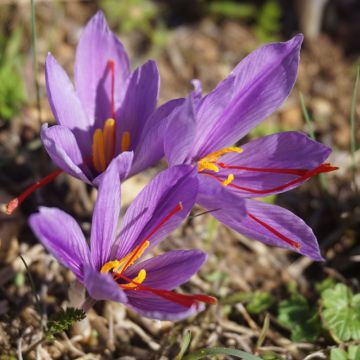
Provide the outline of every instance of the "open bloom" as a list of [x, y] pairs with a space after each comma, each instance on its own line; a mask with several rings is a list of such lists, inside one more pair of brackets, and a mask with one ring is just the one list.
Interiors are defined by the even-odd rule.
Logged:
[[293, 249], [316, 260], [321, 259], [317, 242], [312, 230], [300, 219], [289, 211], [279, 207], [250, 199], [278, 193], [292, 189], [317, 174], [334, 170], [335, 168], [323, 163], [329, 155], [330, 149], [298, 132], [284, 132], [263, 137], [239, 147], [233, 145], [281, 105], [290, 92], [296, 79], [302, 35], [298, 35], [287, 42], [266, 45], [256, 50], [240, 62], [228, 77], [206, 96], [202, 97], [200, 81], [194, 80], [195, 90], [173, 112], [169, 118], [168, 129], [164, 142], [165, 154], [170, 165], [189, 164], [197, 169], [199, 181], [199, 193], [197, 202], [208, 210], [213, 210], [213, 216], [235, 230], [267, 244]]
[[151, 318], [175, 320], [183, 318], [203, 309], [202, 302], [215, 303], [216, 299], [203, 295], [188, 295], [176, 293], [171, 290], [185, 282], [196, 272], [206, 259], [206, 254], [198, 250], [186, 250], [170, 251], [162, 255], [140, 261], [144, 254], [181, 223], [193, 206], [197, 191], [197, 179], [191, 166], [179, 166], [163, 171], [148, 184], [132, 203], [124, 215], [119, 232], [117, 234], [117, 224], [120, 211], [120, 187], [118, 161], [112, 163], [106, 171], [101, 181], [92, 221], [90, 249], [77, 223], [71, 216], [56, 208], [41, 208], [39, 213], [30, 217], [30, 225], [34, 232], [44, 245], [64, 266], [68, 267], [85, 286], [91, 298], [98, 300], [111, 300], [121, 302], [143, 315]]
[[[50, 157], [60, 169], [32, 186], [8, 205], [6, 212], [10, 213], [33, 191], [52, 180], [63, 171], [89, 184], [98, 185], [101, 175], [113, 159], [125, 152], [134, 152], [133, 160], [128, 174], [122, 174], [123, 178], [130, 176], [156, 163], [163, 155], [163, 121], [176, 104], [176, 100], [156, 109], [159, 90], [159, 73], [155, 62], [150, 60], [131, 73], [129, 59], [123, 46], [116, 36], [109, 29], [103, 14], [100, 10], [89, 22], [83, 31], [76, 52], [74, 77], [75, 88], [65, 72], [52, 55], [48, 55], [45, 66], [46, 84], [48, 99], [57, 124], [49, 128], [46, 123], [41, 129], [41, 139]], [[123, 157], [123, 161], [129, 161], [129, 157]]]
[[103, 14], [100, 10], [89, 22], [82, 33], [77, 47], [74, 73], [75, 89], [64, 71], [50, 53], [46, 60], [46, 85], [49, 102], [58, 125], [50, 127], [46, 125], [42, 128], [41, 137], [47, 151], [54, 162], [64, 171], [90, 184], [97, 183], [98, 176], [104, 171], [113, 159], [123, 152], [134, 151], [133, 163], [128, 177], [154, 164], [163, 156], [162, 137], [162, 121], [173, 106], [174, 101], [155, 111], [159, 92], [159, 73], [155, 62], [150, 60], [131, 73], [128, 57], [123, 46], [114, 34], [109, 29]]

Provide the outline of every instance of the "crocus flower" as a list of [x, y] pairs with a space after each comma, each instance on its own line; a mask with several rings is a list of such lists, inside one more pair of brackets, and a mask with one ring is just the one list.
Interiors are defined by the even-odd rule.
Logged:
[[239, 147], [233, 145], [281, 105], [290, 92], [296, 79], [302, 35], [298, 35], [286, 42], [266, 45], [253, 52], [241, 61], [227, 78], [206, 96], [202, 97], [200, 81], [194, 80], [195, 89], [170, 116], [167, 134], [164, 141], [165, 154], [170, 165], [189, 164], [197, 169], [199, 184], [198, 203], [212, 212], [213, 216], [236, 231], [268, 244], [295, 250], [316, 260], [322, 259], [316, 239], [311, 229], [299, 218], [287, 210], [280, 207], [251, 199], [278, 193], [292, 189], [317, 174], [334, 170], [335, 168], [323, 163], [330, 154], [330, 149], [298, 132], [284, 132], [263, 137]]
[[120, 302], [143, 315], [151, 318], [175, 320], [189, 316], [204, 308], [203, 302], [213, 304], [217, 301], [211, 297], [203, 295], [187, 295], [170, 291], [188, 280], [196, 272], [206, 259], [206, 254], [198, 250], [183, 250], [169, 251], [161, 255], [145, 260], [140, 260], [148, 250], [158, 243], [184, 219], [194, 205], [198, 186], [196, 174], [190, 166], [182, 165], [165, 170], [153, 179], [134, 200], [124, 215], [119, 232], [116, 231], [120, 210], [120, 186], [119, 175], [122, 171], [122, 163], [116, 159], [106, 170], [100, 184], [92, 220], [90, 245], [89, 247], [79, 226], [72, 217], [59, 209], [42, 207], [39, 213], [30, 216], [30, 226], [43, 244], [61, 263], [72, 271], [80, 282], [84, 284], [91, 298], [97, 300], [110, 300]]
[[[9, 214], [34, 190], [52, 180], [63, 171], [89, 184], [97, 185], [102, 174], [112, 160], [122, 153], [132, 151], [134, 155], [132, 165], [128, 174], [123, 174], [123, 177], [130, 176], [156, 163], [163, 155], [163, 121], [176, 104], [176, 100], [156, 109], [159, 90], [159, 73], [155, 62], [150, 60], [131, 73], [127, 52], [119, 40], [109, 29], [103, 14], [100, 10], [89, 22], [82, 32], [76, 52], [74, 78], [75, 88], [65, 72], [52, 55], [48, 55], [45, 66], [46, 84], [48, 99], [58, 125], [49, 127], [46, 123], [41, 129], [41, 139], [50, 157], [61, 170], [54, 172], [30, 188], [8, 205]], [[130, 158], [123, 157], [125, 162]]]

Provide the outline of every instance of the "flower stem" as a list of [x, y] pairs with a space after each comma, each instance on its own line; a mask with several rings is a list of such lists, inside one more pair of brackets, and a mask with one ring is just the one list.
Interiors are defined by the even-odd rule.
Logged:
[[82, 306], [81, 307], [82, 309], [85, 313], [89, 311], [93, 306], [96, 302], [96, 300], [90, 297], [87, 297], [84, 302]]

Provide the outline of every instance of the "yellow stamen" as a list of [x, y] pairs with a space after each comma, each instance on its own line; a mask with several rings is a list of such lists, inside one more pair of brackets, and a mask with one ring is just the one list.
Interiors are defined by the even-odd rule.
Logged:
[[200, 172], [206, 170], [214, 171], [215, 172], [219, 172], [219, 167], [215, 164], [218, 159], [222, 156], [228, 153], [234, 152], [239, 153], [243, 152], [243, 149], [239, 147], [229, 147], [214, 152], [204, 157], [198, 161], [198, 171]]
[[[144, 243], [138, 246], [132, 251], [123, 258], [119, 260], [110, 261], [104, 264], [99, 272], [104, 273], [108, 272], [112, 270], [117, 273], [118, 272], [122, 272], [124, 271], [138, 259], [141, 257], [144, 252], [148, 247], [150, 243], [149, 241], [145, 241]], [[131, 261], [127, 264], [127, 262], [131, 257]], [[123, 267], [126, 265], [126, 268]]]
[[222, 182], [224, 186], [226, 186], [230, 184], [234, 179], [235, 178], [233, 174], [229, 174], [227, 178], [227, 179]]
[[106, 168], [106, 164], [104, 148], [104, 137], [102, 132], [100, 129], [96, 129], [93, 136], [92, 152], [93, 156], [93, 164], [95, 169], [99, 172], [103, 172]]
[[121, 150], [122, 152], [127, 151], [129, 150], [131, 143], [130, 133], [128, 131], [124, 131], [126, 132], [123, 132], [121, 142]]
[[110, 118], [110, 119], [106, 120], [105, 122], [103, 134], [104, 138], [105, 154], [106, 164], [110, 163], [114, 156], [115, 148], [115, 120]]
[[133, 282], [126, 284], [121, 284], [121, 288], [126, 289], [132, 289], [136, 288], [139, 284], [142, 284], [146, 277], [146, 271], [145, 269], [141, 269], [136, 277], [132, 279], [133, 281]]

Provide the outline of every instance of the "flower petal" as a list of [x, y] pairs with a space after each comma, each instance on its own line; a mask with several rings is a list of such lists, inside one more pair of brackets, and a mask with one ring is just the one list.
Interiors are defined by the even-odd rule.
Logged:
[[205, 308], [204, 304], [193, 305], [192, 307], [188, 308], [178, 304], [156, 296], [148, 293], [145, 291], [128, 291], [128, 302], [127, 306], [137, 312], [141, 315], [150, 318], [154, 319], [163, 320], [178, 321], [189, 317], [194, 315], [204, 310]]
[[[163, 171], [156, 176], [140, 193], [131, 204], [125, 214], [122, 222], [121, 231], [114, 245], [113, 259], [120, 259], [126, 255], [150, 235], [150, 248], [165, 237], [183, 221], [193, 207], [196, 198], [198, 187], [198, 182], [195, 170], [192, 166], [183, 165], [173, 167]], [[183, 208], [175, 212], [168, 220], [167, 218], [179, 205], [180, 202]], [[166, 223], [161, 224], [162, 220]]]
[[[116, 162], [118, 177], [120, 180], [120, 182], [124, 181], [128, 176], [129, 178], [129, 174], [132, 168], [133, 159], [135, 154], [131, 151], [127, 151], [122, 153], [118, 155], [113, 159], [109, 165], [109, 167], [115, 165], [111, 163]], [[93, 184], [98, 187], [106, 173], [106, 171], [102, 173], [101, 173], [93, 180]]]
[[110, 31], [103, 13], [99, 10], [87, 24], [81, 35], [79, 43], [77, 47], [74, 73], [76, 90], [88, 117], [92, 123], [101, 128], [104, 121], [112, 116], [112, 82], [111, 75], [109, 70], [108, 61], [113, 60], [115, 68], [114, 87], [115, 91], [114, 95], [116, 108], [118, 107], [126, 85], [125, 84], [129, 74], [129, 62], [128, 57], [122, 44], [115, 35]]
[[317, 261], [324, 260], [321, 256], [317, 240], [310, 227], [306, 225], [304, 221], [289, 211], [278, 206], [268, 204], [258, 201], [247, 199], [245, 200], [248, 217], [239, 217], [234, 213], [224, 215], [224, 211], [214, 212], [213, 216], [231, 228], [249, 237], [260, 241], [268, 245], [276, 246], [296, 251]]
[[[288, 96], [295, 82], [299, 60], [300, 47], [303, 39], [303, 35], [298, 35], [286, 42], [266, 45], [253, 52], [240, 62], [230, 75], [235, 77], [234, 88], [230, 103], [225, 102], [223, 113], [210, 124], [206, 122], [206, 129], [199, 129], [200, 133], [206, 130], [207, 134], [198, 154], [200, 158], [214, 151], [231, 145], [240, 139], [261, 121], [278, 108]], [[217, 88], [207, 97], [217, 96]], [[207, 119], [199, 119], [199, 124]], [[222, 82], [219, 87], [223, 86]]]
[[267, 136], [254, 140], [242, 146], [244, 151], [241, 153], [229, 153], [220, 158], [218, 162], [224, 164], [222, 169], [219, 165], [220, 171], [217, 175], [224, 179], [230, 174], [234, 174], [234, 179], [229, 186], [230, 189], [236, 192], [238, 196], [249, 197], [267, 196], [271, 194], [287, 191], [300, 185], [312, 176], [306, 177], [306, 172], [314, 169], [324, 162], [330, 154], [331, 149], [317, 142], [312, 140], [304, 134], [297, 132], [283, 132]]
[[224, 110], [231, 100], [234, 94], [235, 75], [231, 74], [224, 80], [211, 92], [199, 101], [199, 104], [197, 105], [196, 118], [197, 123], [196, 134], [193, 147], [191, 153], [196, 159], [197, 157], [207, 139], [213, 131], [214, 125], [221, 117], [224, 111]]
[[59, 125], [55, 125], [49, 128], [47, 124], [44, 124], [41, 129], [41, 133], [40, 134], [43, 144], [49, 155], [56, 165], [69, 174], [91, 185], [91, 180], [88, 178], [92, 176], [87, 166], [83, 162], [83, 158], [75, 137], [71, 130], [64, 126]]
[[[123, 132], [127, 131], [130, 135], [131, 142], [130, 149], [134, 150], [139, 146], [139, 142], [141, 135], [143, 129], [149, 119], [150, 115], [155, 111], [159, 92], [160, 78], [157, 66], [155, 62], [151, 60], [139, 67], [131, 74], [124, 99], [117, 118], [118, 119], [117, 123], [119, 124], [117, 138], [121, 138]], [[121, 147], [121, 143], [119, 140], [117, 152], [122, 151]]]
[[168, 119], [168, 123], [164, 143], [164, 149], [166, 158], [169, 166], [172, 166], [186, 163], [186, 159], [191, 151], [194, 141], [196, 130], [196, 120], [195, 115], [193, 93], [186, 98], [184, 102], [171, 113]]
[[29, 219], [29, 224], [35, 234], [51, 254], [61, 263], [75, 274], [80, 281], [83, 281], [83, 266], [90, 263], [90, 258], [89, 249], [83, 234], [78, 224], [71, 216], [60, 210], [55, 208], [40, 207], [39, 213], [31, 215]]
[[102, 300], [108, 300], [123, 303], [125, 304], [129, 301], [125, 293], [117, 284], [113, 279], [111, 275], [107, 273], [102, 274], [92, 267], [88, 266], [84, 268], [84, 284], [90, 296], [94, 299], [99, 301]]
[[46, 86], [49, 103], [57, 123], [70, 129], [73, 133], [80, 147], [84, 157], [91, 155], [91, 138], [89, 132], [90, 123], [83, 108], [70, 80], [64, 70], [57, 62], [53, 56], [49, 53], [46, 59], [45, 68]]
[[96, 201], [93, 213], [91, 235], [91, 256], [95, 267], [98, 271], [107, 262], [111, 260], [110, 256], [111, 248], [115, 238], [115, 234], [119, 218], [121, 203], [120, 180], [120, 175], [122, 171], [123, 163], [122, 158], [128, 158], [130, 153], [125, 153], [112, 161], [106, 170], [100, 182]]
[[125, 275], [130, 278], [134, 278], [142, 268], [146, 270], [146, 278], [143, 284], [150, 287], [158, 289], [171, 290], [188, 281], [199, 269], [206, 260], [207, 254], [199, 250], [174, 250], [138, 263], [127, 270]]
[[231, 227], [235, 217], [236, 223], [246, 216], [246, 212], [245, 203], [243, 199], [239, 197], [223, 185], [204, 175], [199, 174], [199, 190], [197, 199], [197, 203], [206, 209], [211, 212], [211, 214], [222, 222]]
[[174, 99], [162, 105], [150, 116], [143, 129], [135, 152], [134, 160], [130, 175], [131, 176], [157, 163], [164, 155], [164, 139], [166, 135], [166, 125], [169, 117], [174, 110], [183, 103], [184, 99]]

